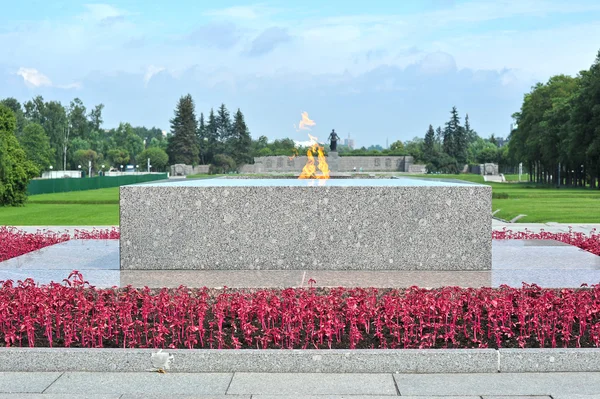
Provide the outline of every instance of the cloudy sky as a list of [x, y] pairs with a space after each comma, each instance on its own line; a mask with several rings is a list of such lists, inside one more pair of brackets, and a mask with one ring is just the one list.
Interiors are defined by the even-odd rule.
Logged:
[[483, 136], [505, 136], [512, 121], [510, 115], [519, 109], [524, 94], [533, 84], [560, 73], [574, 75], [591, 65], [600, 47], [600, 1], [521, 0], [392, 0], [361, 1], [351, 0], [222, 1], [188, 0], [119, 0], [94, 4], [76, 0], [22, 0], [3, 4], [0, 19], [0, 98], [12, 96], [22, 101], [38, 95], [64, 102], [79, 96], [87, 106], [103, 102], [105, 127], [113, 127], [121, 121], [167, 129], [178, 97], [190, 92], [195, 100], [198, 113], [224, 103], [233, 110], [241, 107], [254, 137], [306, 139], [308, 131], [296, 130], [304, 110], [315, 123], [310, 133], [323, 140], [333, 127], [343, 138], [350, 134], [359, 145], [382, 144], [424, 135], [429, 124], [440, 125], [447, 121], [450, 108], [455, 104], [463, 117], [468, 112], [472, 126]]

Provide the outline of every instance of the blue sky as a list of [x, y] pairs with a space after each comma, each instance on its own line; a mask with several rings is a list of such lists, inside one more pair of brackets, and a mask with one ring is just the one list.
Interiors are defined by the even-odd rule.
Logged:
[[113, 127], [121, 121], [167, 129], [178, 97], [190, 93], [195, 98], [198, 114], [224, 103], [232, 110], [241, 107], [254, 137], [307, 139], [307, 132], [294, 129], [305, 110], [316, 124], [310, 133], [324, 139], [333, 127], [345, 138], [349, 133], [360, 145], [379, 144], [423, 136], [429, 124], [442, 125], [448, 118], [450, 108], [455, 104], [463, 117], [468, 112], [471, 124], [482, 136], [506, 135], [512, 121], [510, 115], [519, 109], [524, 94], [535, 83], [560, 73], [573, 75], [591, 65], [600, 47], [600, 1], [477, 0], [315, 1], [167, 1], [117, 0], [101, 4], [74, 0], [23, 0], [4, 5], [0, 20], [0, 97], [14, 96], [22, 101], [37, 95], [66, 102], [78, 96], [90, 107], [97, 103], [105, 103], [105, 127]]

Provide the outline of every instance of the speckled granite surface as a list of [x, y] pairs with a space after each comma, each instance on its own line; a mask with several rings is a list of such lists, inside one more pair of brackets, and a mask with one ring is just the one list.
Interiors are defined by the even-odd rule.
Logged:
[[260, 269], [299, 270], [490, 270], [492, 262], [491, 219], [491, 187], [483, 185], [428, 181], [421, 187], [414, 179], [378, 180], [344, 179], [324, 182], [268, 179], [270, 181], [248, 179], [240, 180], [213, 179], [204, 181], [126, 186], [121, 187], [121, 269], [171, 270], [255, 270]]

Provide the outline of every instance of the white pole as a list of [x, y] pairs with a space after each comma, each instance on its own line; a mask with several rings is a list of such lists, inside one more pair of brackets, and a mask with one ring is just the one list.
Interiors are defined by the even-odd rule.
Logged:
[[147, 164], [148, 174], [150, 171], [150, 158], [147, 158]]
[[90, 159], [88, 162], [89, 168], [88, 178], [89, 177], [91, 177], [91, 167], [92, 163]]

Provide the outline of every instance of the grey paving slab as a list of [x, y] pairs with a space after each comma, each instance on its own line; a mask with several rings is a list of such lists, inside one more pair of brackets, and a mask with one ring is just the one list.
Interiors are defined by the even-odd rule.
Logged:
[[600, 270], [600, 257], [589, 252], [561, 242], [552, 240], [495, 240], [493, 248], [493, 269], [498, 270], [513, 269], [532, 270], [549, 269], [547, 268], [574, 269]]
[[251, 270], [241, 271], [208, 270], [164, 271], [151, 271], [138, 270], [134, 271], [121, 271], [121, 284], [125, 286], [130, 284], [135, 287], [142, 287], [147, 286], [152, 288], [163, 287], [177, 287], [181, 284], [192, 287], [200, 287], [205, 286], [210, 287], [249, 288], [292, 287], [301, 287], [304, 271], [282, 271], [278, 270], [262, 271]]
[[549, 349], [530, 348], [526, 349], [499, 349], [500, 361], [500, 372], [583, 372], [600, 371], [600, 348], [559, 348]]
[[596, 394], [586, 395], [574, 394], [564, 395], [558, 394], [560, 395], [553, 395], [552, 398], [555, 399], [600, 399], [600, 394]]
[[62, 394], [28, 393], [19, 393], [15, 394], [0, 394], [0, 399], [120, 399], [122, 395], [118, 394]]
[[[0, 269], [0, 281], [12, 279], [15, 283], [19, 280], [24, 280], [31, 277], [37, 284], [47, 284], [51, 282], [61, 283], [68, 277], [72, 270], [78, 270], [74, 268], [73, 269], [57, 270], [28, 270], [8, 269], [4, 270]], [[98, 288], [109, 288], [115, 286], [120, 286], [120, 272], [117, 270], [88, 270], [82, 272], [85, 280], [90, 284]]]
[[226, 394], [249, 394], [288, 395], [330, 395], [396, 395], [397, 391], [391, 374], [348, 374], [280, 373], [276, 374], [260, 373], [236, 373]]
[[530, 395], [524, 396], [520, 395], [514, 396], [516, 395], [504, 396], [506, 395], [501, 396], [491, 395], [486, 395], [481, 397], [483, 398], [481, 399], [552, 399], [550, 396], [546, 395]]
[[455, 271], [451, 272], [441, 271], [374, 271], [370, 272], [356, 271], [307, 271], [304, 281], [304, 286], [308, 286], [309, 279], [316, 280], [316, 285], [320, 287], [336, 287], [340, 286], [349, 287], [355, 286], [390, 287], [395, 287], [402, 288], [414, 285], [425, 288], [432, 288], [444, 286], [454, 286], [479, 288], [484, 286], [489, 287], [491, 284], [491, 271]]
[[526, 270], [518, 269], [516, 270], [494, 270], [492, 273], [492, 287], [498, 287], [504, 284], [513, 287], [521, 287], [523, 282], [530, 284], [534, 283], [545, 288], [578, 288], [584, 283], [590, 285], [600, 283], [600, 270], [574, 270], [554, 269]]
[[91, 231], [95, 229], [98, 230], [110, 230], [113, 228], [119, 228], [119, 225], [91, 226], [49, 226], [11, 226], [24, 231], [28, 233], [35, 233], [38, 231], [43, 231], [41, 232], [49, 231], [57, 233], [68, 233], [73, 237], [77, 229], [78, 230]]
[[112, 373], [66, 372], [57, 381], [48, 388], [46, 392], [56, 394], [83, 394], [92, 391], [96, 393], [131, 394], [145, 393], [157, 395], [171, 395], [175, 394], [196, 395], [224, 395], [231, 381], [232, 373], [205, 373], [201, 374], [183, 373], [169, 373], [165, 374], [155, 373]]
[[[248, 372], [263, 373], [269, 372], [326, 373], [496, 373], [498, 360], [497, 351], [489, 349], [370, 350], [366, 349], [350, 350], [281, 350], [277, 349], [259, 350], [246, 349], [242, 350], [220, 350], [198, 349], [196, 350], [168, 350], [168, 353], [174, 356], [170, 371], [180, 373]], [[152, 369], [151, 354], [156, 350], [148, 349], [128, 349], [106, 348], [101, 349], [67, 348], [0, 348], [0, 370], [13, 371], [53, 371], [140, 372]]]
[[[324, 399], [324, 396], [320, 395], [295, 395], [291, 396], [273, 395], [252, 395], [252, 399]], [[397, 395], [390, 396], [390, 395], [383, 396], [375, 395], [327, 395], [326, 399], [390, 399]], [[481, 399], [481, 396], [400, 396], [404, 399]], [[513, 397], [513, 399], [520, 399], [517, 397]]]
[[401, 395], [483, 395], [542, 395], [596, 394], [600, 385], [600, 373], [580, 372], [578, 373], [516, 373], [474, 374], [398, 374], [394, 375]]
[[[251, 399], [253, 395], [168, 395], [168, 399]], [[165, 395], [139, 394], [124, 394], [118, 399], [164, 399]], [[319, 399], [323, 399], [322, 397]]]
[[61, 373], [55, 372], [36, 373], [16, 372], [0, 372], [0, 393], [41, 393], [46, 389], [61, 376]]
[[62, 270], [66, 269], [83, 271], [92, 270], [119, 270], [119, 240], [71, 240], [43, 248], [5, 261], [0, 263], [0, 269], [39, 270]]

